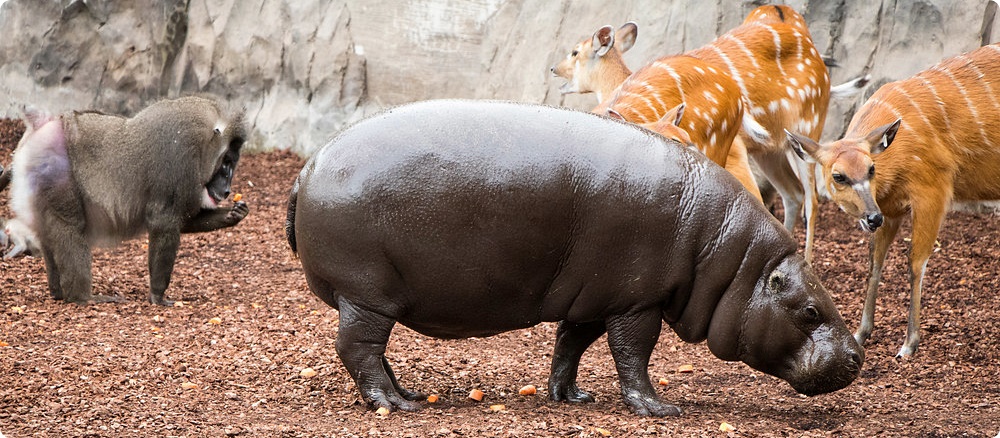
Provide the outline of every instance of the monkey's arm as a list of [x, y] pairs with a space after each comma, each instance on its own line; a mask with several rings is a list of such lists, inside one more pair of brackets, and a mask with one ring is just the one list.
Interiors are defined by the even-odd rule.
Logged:
[[249, 206], [244, 202], [236, 202], [231, 209], [203, 209], [196, 215], [187, 220], [183, 225], [181, 229], [181, 233], [190, 233], [205, 232], [233, 226], [243, 220], [249, 213]]

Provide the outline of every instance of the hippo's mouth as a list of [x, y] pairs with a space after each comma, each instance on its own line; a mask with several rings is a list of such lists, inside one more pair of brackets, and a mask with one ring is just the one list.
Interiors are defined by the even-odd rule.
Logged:
[[843, 358], [827, 357], [817, 361], [806, 360], [806, 363], [792, 364], [779, 377], [788, 382], [798, 393], [808, 396], [814, 396], [839, 390], [849, 385], [859, 376], [863, 358]]

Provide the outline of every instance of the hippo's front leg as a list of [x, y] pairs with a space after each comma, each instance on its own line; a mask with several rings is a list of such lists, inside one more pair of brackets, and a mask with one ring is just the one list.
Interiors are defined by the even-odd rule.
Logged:
[[614, 316], [607, 320], [608, 343], [617, 368], [622, 393], [625, 401], [636, 414], [650, 416], [678, 416], [681, 410], [675, 406], [665, 403], [657, 396], [649, 378], [648, 365], [651, 354], [658, 340], [662, 323], [660, 310], [655, 308], [636, 313]]
[[586, 349], [606, 331], [605, 325], [603, 321], [584, 323], [573, 323], [561, 321], [558, 328], [548, 385], [550, 398], [555, 401], [584, 402], [593, 402], [594, 398], [586, 392], [579, 389], [576, 384], [579, 362]]
[[358, 387], [366, 403], [373, 407], [384, 407], [392, 411], [399, 409], [407, 411], [417, 411], [421, 406], [413, 401], [427, 398], [422, 394], [406, 390], [400, 387], [384, 355], [388, 339], [396, 320], [359, 307], [342, 297], [337, 297], [340, 318], [336, 348], [337, 353]]

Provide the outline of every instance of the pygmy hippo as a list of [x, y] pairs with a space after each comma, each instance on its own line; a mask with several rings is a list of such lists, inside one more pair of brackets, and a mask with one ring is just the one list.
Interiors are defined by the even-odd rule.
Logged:
[[678, 415], [679, 409], [658, 399], [646, 369], [664, 320], [686, 343], [706, 340], [713, 354], [786, 380], [800, 393], [812, 395], [841, 389], [857, 378], [864, 356], [827, 293], [783, 226], [727, 172], [700, 155], [640, 127], [587, 113], [543, 106], [501, 102], [443, 100], [418, 103], [390, 109], [345, 129], [308, 161], [291, 190], [286, 227], [290, 247], [299, 255], [311, 291], [341, 314], [336, 350], [369, 406], [416, 411], [425, 395], [402, 388], [384, 355], [392, 327], [398, 322], [422, 334], [440, 338], [481, 337], [560, 320], [548, 385], [551, 399], [577, 402], [594, 400], [575, 384], [580, 357], [606, 331], [626, 404], [639, 415]]

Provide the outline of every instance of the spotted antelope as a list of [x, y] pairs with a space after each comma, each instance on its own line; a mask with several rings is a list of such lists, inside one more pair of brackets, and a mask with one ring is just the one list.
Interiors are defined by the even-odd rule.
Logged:
[[[701, 59], [681, 55], [659, 58], [630, 75], [599, 109], [618, 114], [626, 121], [644, 125], [662, 134], [671, 129], [684, 130], [694, 145], [711, 160], [723, 167], [736, 177], [747, 190], [759, 200], [761, 196], [749, 164], [747, 152], [742, 141], [734, 142], [741, 127], [748, 132], [766, 139], [768, 133], [745, 112], [741, 92], [736, 82], [726, 73]], [[684, 103], [686, 116], [675, 125], [660, 123], [669, 109]]]
[[821, 146], [811, 139], [794, 133], [787, 136], [801, 159], [822, 165], [824, 179], [834, 200], [844, 212], [859, 220], [863, 229], [875, 232], [870, 244], [869, 273], [866, 298], [860, 325], [854, 335], [861, 344], [869, 338], [874, 326], [875, 300], [886, 254], [906, 215], [912, 218], [912, 246], [909, 254], [911, 293], [906, 337], [897, 357], [909, 356], [916, 351], [920, 338], [920, 306], [923, 276], [940, 227], [951, 201], [1000, 200], [1000, 45], [988, 45], [969, 53], [948, 59], [910, 78], [884, 85], [856, 112], [843, 139]]

